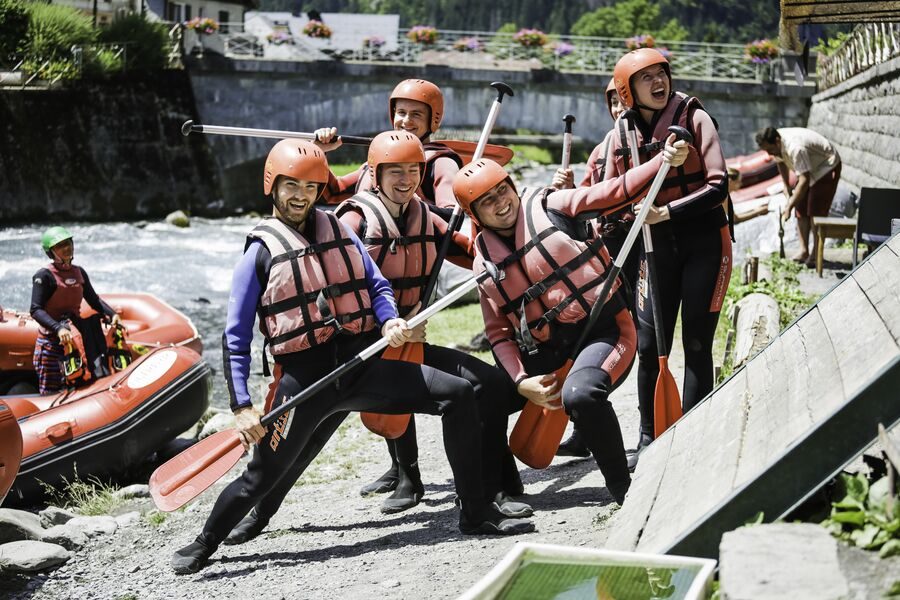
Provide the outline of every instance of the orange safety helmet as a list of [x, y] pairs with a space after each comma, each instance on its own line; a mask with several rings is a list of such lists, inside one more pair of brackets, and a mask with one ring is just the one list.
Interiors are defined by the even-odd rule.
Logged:
[[612, 115], [612, 94], [614, 93], [618, 94], [615, 83], [615, 78], [611, 78], [606, 88], [605, 94], [607, 106], [611, 117]]
[[324, 152], [313, 143], [303, 140], [290, 138], [279, 141], [270, 151], [266, 160], [264, 171], [264, 190], [265, 196], [271, 194], [277, 177], [281, 175], [297, 179], [321, 184], [320, 189], [320, 195], [328, 181], [330, 173]]
[[419, 138], [408, 132], [404, 131], [391, 130], [376, 135], [369, 146], [367, 162], [369, 172], [375, 185], [378, 186], [378, 167], [384, 164], [395, 163], [420, 163], [420, 176], [424, 176], [424, 170], [426, 161], [423, 146]]
[[443, 118], [444, 104], [443, 96], [439, 87], [428, 81], [420, 79], [408, 79], [399, 83], [392, 92], [390, 97], [389, 116], [392, 124], [394, 119], [395, 107], [395, 101], [400, 98], [422, 102], [430, 108], [430, 133], [435, 132], [439, 127]]
[[468, 164], [458, 171], [454, 178], [452, 188], [458, 202], [476, 225], [481, 225], [472, 208], [472, 204], [498, 184], [506, 180], [516, 189], [508, 174], [502, 166], [492, 160], [483, 158]]
[[672, 85], [672, 80], [670, 66], [667, 60], [659, 51], [652, 48], [641, 48], [629, 52], [622, 57], [615, 66], [613, 79], [615, 83], [615, 87], [621, 102], [627, 108], [635, 108], [636, 101], [632, 92], [631, 80], [634, 75], [641, 70], [657, 64], [663, 65], [668, 77], [671, 91]]

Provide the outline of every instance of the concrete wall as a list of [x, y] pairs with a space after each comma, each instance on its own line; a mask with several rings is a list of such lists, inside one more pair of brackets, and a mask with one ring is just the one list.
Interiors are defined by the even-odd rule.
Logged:
[[[488, 86], [491, 81], [504, 81], [514, 89], [515, 97], [505, 99], [495, 128], [511, 131], [521, 128], [546, 133], [562, 134], [564, 113], [576, 114], [575, 134], [595, 144], [601, 140], [612, 125], [602, 94], [609, 75], [585, 75], [542, 70], [499, 70], [453, 69], [439, 65], [416, 66], [360, 64], [328, 62], [233, 61], [207, 54], [203, 59], [187, 58], [199, 114], [204, 123], [309, 132], [321, 126], [337, 126], [340, 132], [365, 136], [389, 128], [387, 99], [395, 84], [404, 79], [418, 76], [439, 83], [445, 96], [445, 115], [442, 127], [480, 130], [496, 93]], [[812, 87], [676, 79], [676, 88], [701, 98], [709, 112], [718, 120], [723, 149], [727, 157], [754, 151], [753, 135], [757, 129], [774, 123], [801, 126], [806, 123]], [[259, 179], [254, 171], [274, 142], [265, 139], [207, 136], [222, 172], [225, 197], [257, 193], [245, 183]], [[340, 150], [330, 158], [341, 161]]]
[[900, 57], [879, 65], [813, 97], [809, 118], [808, 127], [821, 133], [835, 145], [843, 161], [841, 178], [844, 183], [857, 191], [863, 186], [900, 188]]
[[159, 74], [153, 81], [125, 79], [53, 90], [31, 90], [5, 89], [0, 92], [0, 204], [0, 222], [31, 220], [44, 221], [66, 218], [85, 220], [118, 220], [157, 217], [179, 208], [197, 213], [216, 214], [223, 208], [217, 171], [208, 147], [199, 139], [182, 137], [179, 127], [184, 120], [196, 117], [190, 88], [184, 71], [172, 71]]

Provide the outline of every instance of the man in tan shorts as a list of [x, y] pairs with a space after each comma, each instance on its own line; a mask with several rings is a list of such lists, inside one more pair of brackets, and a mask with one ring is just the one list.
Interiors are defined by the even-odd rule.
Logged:
[[[814, 131], [804, 128], [778, 128], [768, 127], [756, 133], [756, 141], [760, 149], [764, 150], [774, 157], [785, 186], [785, 195], [788, 199], [782, 217], [786, 221], [793, 210], [797, 217], [801, 252], [793, 260], [804, 262], [811, 266], [809, 236], [813, 216], [827, 216], [836, 191], [841, 171], [841, 160], [836, 150], [828, 140]], [[792, 188], [789, 183], [789, 173], [792, 169], [798, 175], [797, 185]], [[817, 240], [814, 233], [812, 243], [814, 248]]]

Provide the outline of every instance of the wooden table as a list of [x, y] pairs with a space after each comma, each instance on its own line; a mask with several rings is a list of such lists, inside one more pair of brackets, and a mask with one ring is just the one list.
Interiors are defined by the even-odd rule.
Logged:
[[821, 278], [823, 269], [823, 264], [824, 244], [825, 238], [832, 238], [851, 239], [855, 237], [856, 223], [855, 219], [840, 217], [819, 217], [813, 217], [813, 225], [817, 240], [816, 251], [816, 269], [817, 273]]

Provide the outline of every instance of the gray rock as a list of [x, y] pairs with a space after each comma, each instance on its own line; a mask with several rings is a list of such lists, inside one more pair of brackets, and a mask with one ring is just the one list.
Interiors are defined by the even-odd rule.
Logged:
[[4, 508], [0, 510], [0, 543], [12, 542], [26, 540], [41, 540], [43, 533], [43, 529], [41, 525], [41, 518], [37, 515], [26, 511]]
[[59, 545], [38, 541], [28, 540], [7, 543], [0, 545], [0, 569], [6, 571], [27, 573], [45, 570], [64, 563], [71, 557], [71, 553]]
[[55, 525], [45, 530], [41, 541], [62, 546], [68, 550], [76, 550], [88, 543], [88, 536], [82, 531], [67, 524]]
[[67, 526], [72, 527], [81, 531], [90, 538], [99, 535], [109, 535], [115, 533], [118, 527], [116, 520], [112, 517], [108, 516], [81, 516], [68, 521]]
[[821, 526], [813, 524], [794, 524], [781, 523], [743, 527], [725, 534], [720, 545], [720, 588], [723, 600], [739, 600], [765, 598], [769, 600], [837, 600], [849, 597], [849, 586], [840, 569], [836, 540]]
[[57, 525], [61, 525], [78, 516], [73, 512], [66, 509], [54, 506], [50, 506], [39, 512], [41, 527], [48, 528]]
[[115, 520], [119, 527], [127, 526], [140, 521], [140, 513], [136, 511], [132, 511], [115, 517]]
[[186, 213], [180, 210], [176, 210], [166, 216], [165, 221], [170, 224], [182, 228], [190, 226], [190, 219]]
[[233, 414], [229, 413], [218, 413], [220, 414], [213, 415], [205, 424], [198, 437], [201, 440], [218, 432], [235, 426], [235, 420]]
[[114, 497], [121, 499], [144, 498], [150, 497], [149, 486], [145, 484], [134, 484], [117, 490], [113, 493]]

